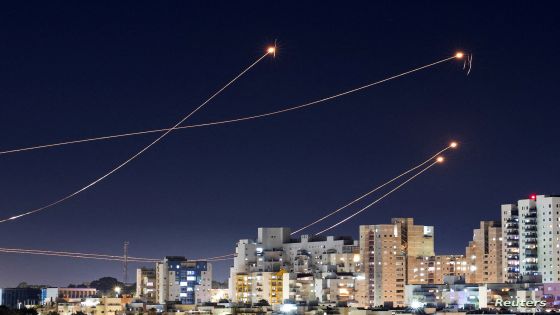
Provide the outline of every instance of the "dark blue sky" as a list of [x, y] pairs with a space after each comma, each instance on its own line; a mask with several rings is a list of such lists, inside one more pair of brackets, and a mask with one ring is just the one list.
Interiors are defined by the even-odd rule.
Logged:
[[[131, 255], [147, 257], [182, 254], [193, 258], [231, 253], [238, 239], [255, 237], [257, 226], [299, 226], [340, 205], [429, 156], [453, 139], [461, 141], [461, 149], [449, 155], [448, 163], [433, 170], [370, 210], [334, 230], [332, 234], [357, 235], [358, 225], [385, 223], [392, 217], [413, 216], [418, 223], [435, 225], [437, 253], [461, 253], [481, 219], [499, 219], [499, 204], [524, 198], [530, 193], [559, 193], [560, 169], [558, 85], [560, 23], [555, 6], [525, 2], [408, 3], [391, 1], [375, 2], [217, 2], [173, 1], [3, 3], [0, 12], [0, 150], [64, 140], [170, 126], [262, 53], [266, 46], [278, 38], [279, 52], [276, 59], [266, 60], [192, 119], [193, 123], [270, 111], [329, 95], [452, 55], [458, 48], [474, 54], [472, 74], [466, 77], [460, 62], [452, 62], [307, 110], [250, 122], [176, 132], [111, 178], [69, 202], [45, 212], [0, 225], [0, 246], [121, 254], [123, 240], [129, 240]], [[0, 214], [3, 218], [54, 200], [96, 178], [157, 137], [147, 136], [0, 156]], [[89, 281], [105, 275], [121, 277], [121, 264], [0, 253], [0, 287], [15, 285], [21, 281], [59, 285]], [[216, 279], [225, 279], [228, 262], [215, 266]]]

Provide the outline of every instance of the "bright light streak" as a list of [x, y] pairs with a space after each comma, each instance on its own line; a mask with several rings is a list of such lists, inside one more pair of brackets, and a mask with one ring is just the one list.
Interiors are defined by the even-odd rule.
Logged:
[[452, 148], [456, 148], [458, 145], [458, 143], [454, 141], [450, 143], [449, 147]]
[[453, 142], [452, 144], [437, 152], [431, 156], [426, 160], [406, 171], [382, 184], [376, 187], [368, 192], [353, 200], [341, 207], [320, 218], [297, 230], [290, 234], [293, 235], [298, 233], [314, 225], [343, 210], [361, 200], [382, 188], [386, 186], [404, 176], [410, 173], [428, 163], [438, 156], [442, 153], [452, 148]]
[[[103, 260], [108, 261], [114, 261], [123, 262], [125, 258], [110, 258], [94, 256], [68, 255], [70, 254], [60, 254], [44, 253], [38, 252], [20, 251], [0, 249], [0, 253], [22, 254], [31, 255], [53, 256], [58, 257], [76, 258], [85, 259]], [[154, 261], [148, 260], [128, 259], [129, 262], [154, 263]]]
[[100, 177], [76, 191], [64, 197], [44, 206], [24, 212], [15, 216], [10, 217], [6, 219], [0, 220], [0, 223], [4, 223], [10, 221], [45, 210], [61, 203], [85, 191], [100, 182], [128, 164], [140, 156], [146, 151], [159, 142], [170, 133], [182, 124], [216, 97], [256, 65], [268, 55], [266, 52], [264, 55], [260, 57], [231, 80], [208, 98], [201, 104], [181, 119], [174, 125], [146, 146], [123, 162]]
[[464, 53], [462, 52], [457, 52], [455, 56], [455, 58], [460, 59], [462, 59], [464, 57]]
[[[79, 252], [57, 251], [31, 249], [11, 248], [4, 248], [0, 247], [0, 252], [4, 253], [21, 254], [38, 255], [62, 257], [100, 260], [117, 261], [125, 261], [124, 256], [101, 254], [87, 253]], [[234, 258], [235, 254], [228, 254], [219, 256], [195, 259], [191, 261], [205, 261], [214, 262], [230, 260]], [[161, 261], [161, 259], [153, 258], [148, 258], [128, 256], [126, 261], [133, 262], [153, 263]]]
[[55, 147], [82, 143], [105, 140], [110, 140], [125, 137], [144, 135], [154, 133], [159, 133], [171, 130], [178, 130], [234, 123], [277, 115], [301, 109], [308, 107], [344, 96], [399, 78], [434, 66], [457, 58], [453, 56], [429, 64], [412, 69], [396, 75], [349, 90], [330, 96], [306, 103], [275, 111], [232, 119], [211, 122], [191, 125], [181, 126], [171, 129], [167, 128], [163, 129], [157, 129], [133, 132], [104, 136], [75, 140], [61, 142], [43, 145], [34, 146], [15, 149], [0, 151], [0, 155]]
[[445, 159], [443, 156], [439, 156], [438, 158], [437, 156], [436, 162], [441, 163], [443, 163]]
[[394, 192], [426, 171], [439, 162], [433, 162], [433, 163], [424, 168], [420, 171], [408, 179], [391, 190], [382, 196], [353, 214], [333, 225], [317, 233], [316, 235], [318, 235], [330, 230], [343, 223], [347, 221], [376, 204]]

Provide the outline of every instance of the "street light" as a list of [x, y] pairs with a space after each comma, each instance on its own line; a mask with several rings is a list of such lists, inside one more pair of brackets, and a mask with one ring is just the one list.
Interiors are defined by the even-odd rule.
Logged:
[[117, 298], [121, 292], [121, 287], [117, 286], [114, 288], [114, 289], [116, 296]]

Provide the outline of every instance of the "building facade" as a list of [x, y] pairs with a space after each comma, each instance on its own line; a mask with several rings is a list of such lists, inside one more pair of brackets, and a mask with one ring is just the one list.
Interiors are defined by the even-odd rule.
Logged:
[[348, 303], [356, 303], [358, 285], [355, 283], [364, 278], [358, 275], [361, 268], [361, 261], [356, 242], [349, 238], [344, 237], [320, 236], [311, 237], [307, 235], [303, 235], [298, 238], [291, 238], [290, 228], [259, 228], [256, 240], [241, 239], [237, 244], [233, 267], [231, 267], [229, 280], [230, 296], [234, 302], [251, 303], [258, 303], [264, 300], [273, 305], [282, 303], [286, 301], [301, 302], [316, 302], [335, 301], [339, 298]]
[[27, 307], [33, 307], [41, 304], [41, 289], [35, 288], [4, 288], [0, 290], [0, 305], [3, 305], [13, 309], [19, 309]]
[[152, 303], [156, 302], [156, 272], [154, 268], [138, 268], [136, 274], [136, 293], [135, 297], [143, 301], [148, 303]]
[[205, 303], [211, 301], [212, 266], [209, 262], [203, 261], [192, 261], [180, 256], [168, 256], [162, 261], [156, 263], [156, 294], [155, 296], [157, 303], [164, 304], [167, 302], [175, 302], [181, 304], [188, 304], [188, 305]]
[[369, 225], [360, 225], [360, 251], [363, 262], [365, 278], [367, 284], [364, 296], [365, 300], [360, 303], [366, 306], [405, 306], [404, 287], [407, 282], [408, 275], [407, 268], [407, 259], [415, 263], [417, 259], [423, 261], [423, 257], [435, 256], [434, 249], [434, 226], [415, 225], [412, 218], [392, 218], [391, 224]]
[[95, 297], [97, 294], [97, 290], [94, 288], [41, 288], [41, 305], [53, 304], [59, 301], [68, 301], [74, 299], [81, 299]]
[[502, 272], [502, 259], [503, 255], [502, 250], [502, 231], [500, 223], [493, 221], [480, 221], [480, 228], [473, 230], [473, 238], [466, 249], [466, 257], [469, 265], [469, 269], [466, 275], [466, 283], [501, 283], [503, 279]]
[[464, 279], [468, 270], [468, 265], [467, 260], [464, 255], [438, 255], [434, 256], [422, 256], [408, 257], [407, 262], [407, 269], [408, 273], [407, 280], [407, 284], [443, 284], [445, 277], [449, 276]]
[[560, 250], [559, 246], [560, 238], [560, 195], [532, 195], [527, 199], [518, 200], [517, 204], [502, 204], [502, 224], [507, 224], [502, 234], [505, 239], [502, 257], [508, 261], [503, 261], [504, 281], [515, 283], [519, 282], [524, 283], [560, 283]]

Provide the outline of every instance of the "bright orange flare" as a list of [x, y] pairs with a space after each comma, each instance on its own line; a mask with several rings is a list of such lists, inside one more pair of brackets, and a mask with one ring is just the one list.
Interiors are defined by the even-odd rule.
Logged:
[[441, 163], [444, 161], [444, 157], [440, 156], [438, 158], [437, 156], [436, 162]]
[[456, 142], [451, 142], [450, 145], [451, 148], [456, 148], [458, 145], [458, 143]]
[[456, 58], [461, 59], [464, 57], [464, 53], [462, 52], [457, 52], [455, 56]]
[[276, 49], [275, 47], [269, 47], [267, 50], [268, 53], [270, 54], [274, 54]]

